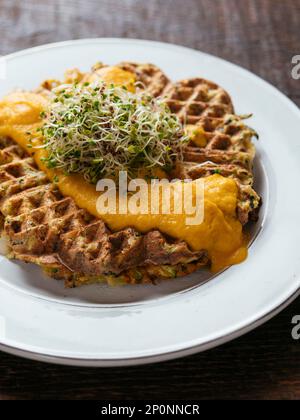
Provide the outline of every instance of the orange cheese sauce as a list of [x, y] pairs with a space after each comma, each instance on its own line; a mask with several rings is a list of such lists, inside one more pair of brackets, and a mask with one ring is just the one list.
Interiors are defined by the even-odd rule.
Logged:
[[134, 74], [130, 72], [121, 69], [117, 67], [112, 66], [110, 67], [104, 67], [97, 70], [92, 73], [86, 74], [82, 81], [86, 82], [91, 83], [99, 81], [105, 82], [107, 85], [112, 84], [119, 86], [124, 86], [131, 92], [135, 92], [135, 85], [136, 79]]
[[[216, 272], [228, 266], [242, 262], [247, 258], [247, 248], [241, 225], [237, 218], [236, 213], [238, 194], [238, 189], [235, 181], [216, 174], [204, 179], [204, 219], [202, 223], [195, 225], [186, 225], [187, 214], [121, 214], [99, 214], [97, 210], [97, 201], [101, 193], [97, 192], [95, 186], [87, 183], [81, 175], [73, 175], [67, 176], [56, 170], [48, 169], [42, 161], [47, 152], [43, 149], [35, 148], [42, 144], [42, 139], [36, 130], [42, 123], [40, 115], [47, 105], [47, 101], [43, 96], [33, 93], [15, 92], [5, 97], [0, 103], [0, 136], [9, 136], [31, 155], [40, 169], [45, 172], [51, 181], [58, 175], [57, 185], [63, 195], [72, 197], [80, 208], [85, 209], [95, 216], [105, 221], [110, 228], [114, 231], [129, 227], [132, 227], [143, 233], [156, 229], [175, 238], [186, 241], [193, 250], [207, 250], [212, 262], [212, 270]], [[191, 194], [195, 195], [195, 188], [191, 188]], [[29, 147], [30, 141], [33, 147]]]

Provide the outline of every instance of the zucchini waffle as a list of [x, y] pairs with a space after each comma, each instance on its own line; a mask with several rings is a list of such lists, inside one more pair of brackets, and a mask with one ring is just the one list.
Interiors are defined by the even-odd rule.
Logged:
[[206, 252], [191, 252], [183, 241], [167, 241], [160, 232], [154, 231], [143, 236], [131, 228], [112, 234], [102, 221], [94, 218], [84, 210], [79, 209], [71, 198], [64, 198], [53, 184], [49, 183], [44, 173], [37, 169], [33, 160], [9, 139], [0, 138], [0, 209], [2, 216], [2, 237], [7, 240], [8, 256], [11, 258], [39, 265], [52, 277], [65, 280], [66, 287], [74, 287], [79, 285], [106, 281], [112, 284], [127, 283], [143, 283], [153, 281], [157, 278], [171, 278], [187, 274], [208, 263]]
[[184, 162], [177, 169], [180, 178], [187, 179], [195, 179], [205, 177], [217, 173], [225, 177], [233, 178], [239, 187], [238, 214], [239, 219], [243, 225], [247, 224], [249, 220], [257, 222], [259, 210], [261, 205], [261, 198], [254, 189], [253, 163], [255, 155], [255, 148], [252, 142], [252, 138], [257, 135], [255, 131], [245, 125], [244, 118], [234, 115], [230, 115], [226, 114], [223, 118], [215, 118], [202, 116], [195, 126], [190, 126], [190, 142], [184, 151]]

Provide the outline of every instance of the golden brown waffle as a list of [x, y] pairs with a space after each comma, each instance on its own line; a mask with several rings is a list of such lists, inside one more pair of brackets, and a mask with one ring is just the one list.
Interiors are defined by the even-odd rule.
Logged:
[[163, 72], [160, 68], [152, 64], [141, 64], [130, 62], [122, 62], [116, 66], [135, 74], [137, 83], [140, 88], [148, 93], [153, 96], [156, 97], [160, 96], [171, 83], [167, 76]]
[[107, 276], [112, 280], [122, 278], [124, 282], [133, 283], [151, 281], [155, 278], [155, 273], [159, 273], [159, 277], [175, 277], [183, 273], [187, 274], [202, 265], [206, 265], [208, 261], [206, 252], [191, 252], [185, 243], [180, 241], [168, 242], [159, 231], [153, 231], [143, 236], [131, 228], [115, 233], [110, 232], [102, 221], [94, 218], [84, 210], [79, 209], [71, 198], [64, 198], [53, 184], [48, 183], [45, 175], [36, 168], [33, 160], [25, 155], [19, 147], [14, 145], [7, 139], [0, 139], [1, 162], [0, 167], [0, 210], [4, 218], [2, 226], [9, 243], [10, 256], [19, 260], [35, 263], [43, 267], [45, 271], [53, 277], [65, 279], [68, 286], [107, 280]]
[[238, 215], [242, 224], [246, 224], [250, 220], [257, 220], [258, 212], [261, 205], [261, 199], [253, 188], [254, 181], [253, 170], [253, 162], [255, 155], [255, 148], [252, 142], [253, 136], [257, 136], [256, 132], [244, 124], [244, 118], [233, 115], [226, 115], [221, 118], [201, 117], [196, 125], [189, 127], [191, 141], [184, 151], [184, 163], [177, 168], [180, 177], [185, 178], [195, 179], [208, 176], [218, 172], [223, 176], [235, 179], [239, 187], [239, 192]]
[[220, 118], [227, 114], [234, 114], [234, 109], [230, 97], [227, 92], [214, 83], [201, 78], [194, 78], [180, 81], [174, 84], [168, 85], [163, 93], [163, 95], [172, 112], [176, 114], [184, 124], [196, 124], [201, 117], [213, 117]]

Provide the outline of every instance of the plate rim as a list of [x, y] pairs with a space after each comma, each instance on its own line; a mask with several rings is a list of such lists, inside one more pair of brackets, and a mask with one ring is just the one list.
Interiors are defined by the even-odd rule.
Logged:
[[[139, 365], [168, 360], [177, 358], [208, 350], [223, 344], [241, 336], [249, 332], [258, 327], [279, 313], [300, 295], [300, 283], [297, 287], [290, 290], [287, 299], [277, 306], [252, 322], [231, 333], [226, 334], [208, 342], [174, 351], [146, 356], [134, 357], [118, 359], [108, 359], [77, 358], [68, 356], [65, 357], [27, 350], [1, 343], [0, 344], [0, 349], [8, 353], [13, 354], [35, 360], [58, 364], [78, 366], [90, 366], [101, 367], [124, 366]], [[67, 47], [76, 44], [83, 44], [107, 42], [113, 42], [143, 44], [147, 44], [153, 46], [185, 50], [191, 53], [200, 53], [204, 56], [208, 56], [234, 67], [245, 74], [259, 82], [281, 97], [290, 108], [300, 116], [300, 110], [296, 104], [275, 86], [248, 70], [236, 64], [221, 58], [196, 49], [170, 43], [139, 39], [129, 38], [119, 38], [103, 37], [101, 38], [89, 38], [50, 43], [21, 50], [1, 57], [0, 59], [12, 59], [42, 51], [58, 47]]]
[[296, 292], [280, 305], [268, 313], [247, 326], [241, 328], [230, 334], [225, 334], [222, 336], [203, 344], [187, 347], [183, 349], [147, 356], [113, 359], [75, 358], [75, 357], [51, 355], [44, 353], [27, 350], [12, 346], [0, 343], [0, 351], [29, 360], [47, 363], [56, 365], [82, 367], [100, 367], [104, 368], [117, 367], [125, 367], [146, 365], [154, 363], [160, 363], [194, 355], [198, 353], [202, 353], [228, 343], [247, 334], [266, 323], [290, 305], [296, 298], [300, 296], [300, 286]]

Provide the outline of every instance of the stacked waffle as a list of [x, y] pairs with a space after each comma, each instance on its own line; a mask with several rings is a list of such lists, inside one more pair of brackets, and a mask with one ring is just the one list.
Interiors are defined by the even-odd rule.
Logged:
[[217, 173], [223, 176], [235, 179], [239, 188], [238, 216], [244, 226], [249, 220], [256, 221], [261, 203], [261, 199], [253, 188], [254, 181], [253, 172], [253, 162], [255, 155], [255, 148], [252, 142], [252, 138], [257, 135], [254, 130], [245, 125], [244, 121], [245, 117], [234, 116], [234, 108], [228, 93], [214, 83], [199, 78], [195, 78], [168, 85], [165, 89], [163, 95], [172, 112], [176, 114], [185, 126], [191, 140], [184, 152], [184, 162], [177, 169], [177, 176], [186, 179], [195, 179], [205, 177]]
[[[185, 243], [166, 238], [158, 231], [153, 231], [143, 235], [131, 228], [112, 233], [101, 220], [96, 219], [84, 210], [78, 208], [72, 199], [63, 197], [55, 186], [48, 181], [44, 173], [38, 170], [33, 160], [8, 138], [0, 138], [0, 228], [2, 237], [6, 238], [10, 257], [39, 265], [52, 277], [65, 280], [66, 287], [73, 287], [89, 283], [106, 281], [113, 284], [124, 283], [139, 283], [153, 281], [157, 278], [172, 278], [188, 274], [209, 263], [206, 251], [192, 252]], [[216, 173], [236, 179], [239, 189], [238, 216], [243, 225], [250, 219], [256, 219], [261, 199], [253, 189], [253, 179], [252, 168], [255, 152], [251, 139], [255, 133], [245, 125], [241, 118], [233, 114], [233, 107], [229, 95], [217, 85], [202, 79], [194, 79], [172, 84], [159, 68], [150, 64], [142, 65], [131, 63], [122, 63], [118, 66], [134, 73], [141, 88], [155, 96], [163, 96], [173, 112], [177, 114], [189, 131], [191, 140], [184, 152], [184, 161], [176, 170], [176, 176], [194, 179], [204, 177]], [[52, 83], [45, 83], [42, 89], [51, 89]]]

